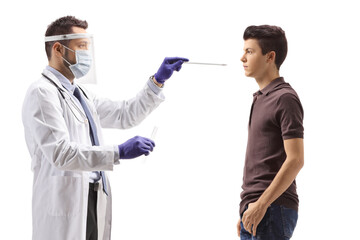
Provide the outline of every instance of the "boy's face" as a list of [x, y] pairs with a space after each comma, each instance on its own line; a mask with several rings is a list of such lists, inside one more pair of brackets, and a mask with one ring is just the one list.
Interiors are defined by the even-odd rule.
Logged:
[[246, 77], [260, 78], [264, 75], [266, 71], [268, 66], [267, 61], [268, 57], [267, 54], [263, 55], [260, 47], [258, 43], [258, 40], [254, 39], [247, 39], [244, 43], [244, 53], [241, 59], [245, 72]]

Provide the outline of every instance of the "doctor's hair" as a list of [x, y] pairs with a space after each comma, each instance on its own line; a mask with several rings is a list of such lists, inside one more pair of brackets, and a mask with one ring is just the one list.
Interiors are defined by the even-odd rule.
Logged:
[[264, 55], [272, 50], [276, 53], [275, 60], [276, 65], [278, 70], [279, 70], [287, 55], [287, 51], [288, 49], [287, 44], [287, 40], [284, 32], [281, 28], [277, 26], [265, 25], [261, 25], [257, 26], [253, 25], [246, 28], [244, 32], [243, 38], [244, 40], [251, 39], [256, 39], [259, 45], [262, 50], [262, 54]]
[[[72, 31], [72, 27], [79, 27], [87, 30], [88, 24], [85, 20], [80, 20], [76, 18], [73, 16], [66, 16], [56, 20], [49, 25], [46, 31], [45, 36], [53, 36], [58, 35], [69, 34], [73, 33]], [[54, 44], [54, 43], [58, 42], [66, 46], [68, 46], [68, 41], [70, 40], [65, 40], [61, 41], [57, 41], [45, 42], [45, 50], [49, 61], [51, 58], [51, 50]]]

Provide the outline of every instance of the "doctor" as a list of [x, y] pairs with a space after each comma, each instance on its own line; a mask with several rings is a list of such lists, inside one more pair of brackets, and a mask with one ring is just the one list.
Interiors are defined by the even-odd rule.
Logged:
[[111, 189], [105, 171], [113, 170], [113, 166], [119, 163], [119, 159], [130, 159], [149, 154], [155, 146], [153, 141], [143, 137], [137, 136], [119, 145], [103, 145], [101, 127], [126, 129], [137, 125], [159, 105], [164, 99], [162, 88], [165, 80], [169, 79], [174, 70], [179, 71], [183, 62], [188, 60], [184, 58], [166, 58], [155, 75], [150, 77], [144, 88], [133, 98], [127, 101], [113, 101], [95, 96], [76, 83], [78, 79], [88, 76], [93, 72], [92, 37], [86, 31], [88, 25], [86, 21], [79, 20], [71, 16], [58, 19], [49, 25], [45, 35], [45, 46], [49, 64], [44, 70], [41, 78], [29, 87], [24, 101], [22, 113], [26, 141], [32, 160], [32, 169], [34, 173], [32, 211], [33, 209], [33, 240], [87, 240], [92, 239], [107, 240], [111, 239]]

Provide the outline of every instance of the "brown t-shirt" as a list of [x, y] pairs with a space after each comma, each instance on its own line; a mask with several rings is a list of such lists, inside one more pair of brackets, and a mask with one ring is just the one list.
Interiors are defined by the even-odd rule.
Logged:
[[[240, 208], [240, 215], [244, 211], [246, 206], [250, 203], [257, 201], [262, 194], [268, 187], [271, 183], [286, 159], [286, 155], [283, 143], [284, 140], [294, 138], [303, 138], [303, 111], [301, 103], [296, 93], [289, 84], [284, 82], [284, 79], [281, 77], [274, 80], [262, 90], [255, 93], [253, 103], [251, 109], [248, 130], [248, 139], [245, 163], [244, 169]], [[294, 181], [286, 191], [276, 200], [272, 203], [297, 210], [299, 201], [296, 189], [296, 182]]]

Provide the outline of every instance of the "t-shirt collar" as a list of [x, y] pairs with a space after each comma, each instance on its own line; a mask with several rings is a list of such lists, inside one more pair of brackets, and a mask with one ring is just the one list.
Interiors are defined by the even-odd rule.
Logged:
[[278, 86], [284, 83], [285, 83], [284, 78], [282, 77], [278, 77], [280, 78], [277, 78], [272, 81], [265, 87], [261, 90], [259, 90], [253, 94], [253, 96], [258, 95], [256, 96], [263, 94], [268, 95], [269, 91], [270, 92]]

